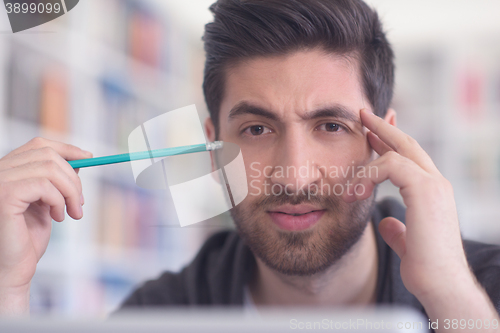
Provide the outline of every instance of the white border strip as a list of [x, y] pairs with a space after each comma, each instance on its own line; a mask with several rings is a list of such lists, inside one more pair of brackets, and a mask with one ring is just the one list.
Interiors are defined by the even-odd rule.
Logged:
[[65, 4], [65, 0], [61, 0], [62, 5], [65, 15], [67, 12], [66, 5]]

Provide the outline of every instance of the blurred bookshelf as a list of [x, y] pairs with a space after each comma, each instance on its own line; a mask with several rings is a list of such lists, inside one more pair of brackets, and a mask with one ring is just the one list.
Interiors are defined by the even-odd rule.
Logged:
[[[195, 103], [203, 121], [206, 113], [201, 87], [204, 56], [200, 36], [194, 36], [183, 21], [160, 0], [86, 0], [61, 18], [23, 33], [0, 35], [0, 156], [38, 136], [73, 144], [98, 156], [128, 152], [128, 136], [132, 130], [146, 121], [165, 112]], [[166, 270], [178, 271], [192, 259], [205, 239], [219, 228], [232, 227], [227, 214], [189, 227], [180, 228], [169, 192], [165, 190], [146, 190], [136, 185], [129, 163], [80, 170], [85, 200], [83, 220], [74, 220], [67, 215], [63, 223], [54, 222], [49, 247], [39, 263], [32, 285], [31, 302], [32, 312], [70, 316], [104, 316], [115, 309], [134, 287]], [[200, 157], [200, 167], [209, 167], [205, 155]]]

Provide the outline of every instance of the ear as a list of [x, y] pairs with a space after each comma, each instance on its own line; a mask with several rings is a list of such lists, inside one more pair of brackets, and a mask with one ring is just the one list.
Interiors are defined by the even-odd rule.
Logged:
[[[210, 143], [211, 142], [215, 141], [215, 128], [212, 120], [211, 117], [207, 117], [205, 120], [204, 124], [207, 137]], [[212, 172], [216, 170], [216, 169], [213, 152], [210, 152]]]
[[394, 126], [397, 126], [396, 117], [396, 112], [394, 109], [390, 108], [389, 108], [384, 118], [385, 121]]
[[213, 123], [211, 117], [207, 117], [205, 120], [204, 124], [207, 137], [210, 142], [213, 142], [215, 139], [215, 128]]

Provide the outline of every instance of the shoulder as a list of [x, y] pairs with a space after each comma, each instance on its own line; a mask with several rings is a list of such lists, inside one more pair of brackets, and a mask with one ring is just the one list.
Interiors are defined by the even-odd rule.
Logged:
[[477, 276], [481, 278], [484, 282], [494, 282], [500, 286], [500, 245], [489, 244], [471, 240], [464, 239], [463, 244], [467, 259], [471, 268]]
[[489, 296], [496, 309], [500, 312], [500, 246], [469, 240], [463, 240], [463, 244], [469, 265], [477, 280], [483, 287]]
[[210, 277], [218, 269], [225, 264], [225, 259], [230, 252], [234, 254], [234, 250], [240, 240], [235, 231], [229, 230], [225, 230], [216, 233], [209, 237], [202, 246], [193, 260], [179, 272], [165, 271], [158, 278], [146, 281], [131, 293], [122, 304], [121, 308], [133, 306], [152, 306], [167, 305], [200, 304], [208, 303], [210, 296]]

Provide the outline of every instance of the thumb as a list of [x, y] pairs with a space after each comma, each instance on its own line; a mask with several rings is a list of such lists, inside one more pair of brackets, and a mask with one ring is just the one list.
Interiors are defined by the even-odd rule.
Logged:
[[406, 250], [406, 226], [402, 222], [397, 219], [393, 217], [386, 217], [380, 221], [378, 228], [381, 235], [384, 240], [400, 258], [405, 254]]

